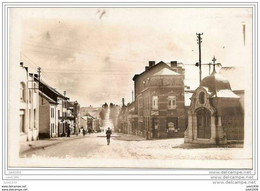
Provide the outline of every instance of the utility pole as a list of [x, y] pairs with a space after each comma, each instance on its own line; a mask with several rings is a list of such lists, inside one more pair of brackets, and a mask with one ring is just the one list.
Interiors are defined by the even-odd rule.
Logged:
[[246, 42], [245, 40], [247, 39], [245, 39], [246, 33], [246, 26], [247, 25], [243, 24], [243, 35], [244, 47]]
[[203, 35], [203, 33], [196, 33], [198, 40], [197, 38], [197, 42], [199, 46], [199, 64], [198, 62], [199, 66], [199, 77], [200, 79], [199, 84], [201, 81], [202, 74], [201, 69], [201, 46], [202, 40], [201, 35]]
[[37, 70], [39, 82], [39, 90], [41, 90], [41, 85], [40, 81], [41, 73], [41, 68], [39, 67], [38, 66]]

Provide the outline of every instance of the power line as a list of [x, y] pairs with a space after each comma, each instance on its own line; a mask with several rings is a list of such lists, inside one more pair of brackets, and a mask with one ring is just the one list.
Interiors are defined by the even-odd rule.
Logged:
[[55, 45], [50, 45], [52, 46], [45, 44], [46, 45], [41, 45], [34, 43], [30, 43], [26, 42], [25, 44], [29, 44], [28, 45], [40, 48], [51, 49], [51, 50], [60, 51], [64, 53], [64, 52], [71, 53], [77, 52], [78, 54], [90, 56], [101, 57], [99, 58], [104, 57], [104, 58], [109, 57], [109, 59], [122, 62], [137, 63], [143, 62], [147, 62], [147, 60], [128, 60], [121, 58], [116, 58], [112, 55], [113, 56], [108, 56], [108, 54], [103, 52], [104, 55], [102, 55], [98, 53], [93, 53], [93, 49], [92, 52], [92, 53], [87, 52], [86, 50], [73, 48], [65, 47], [58, 47]]

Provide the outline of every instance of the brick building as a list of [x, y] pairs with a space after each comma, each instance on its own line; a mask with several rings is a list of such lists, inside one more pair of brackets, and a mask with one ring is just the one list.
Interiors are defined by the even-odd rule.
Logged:
[[[176, 62], [178, 61], [173, 61], [168, 64], [161, 61], [156, 65], [154, 61], [150, 61], [148, 66], [145, 67], [145, 71], [141, 74], [135, 75], [133, 79], [135, 88], [135, 109], [132, 114], [137, 114], [137, 128], [132, 130], [137, 133], [136, 134], [147, 138], [148, 139], [154, 138], [173, 137], [182, 137], [185, 129], [185, 118], [184, 113], [185, 109], [184, 102], [184, 69], [182, 64]], [[134, 121], [133, 117], [132, 119], [133, 123]]]

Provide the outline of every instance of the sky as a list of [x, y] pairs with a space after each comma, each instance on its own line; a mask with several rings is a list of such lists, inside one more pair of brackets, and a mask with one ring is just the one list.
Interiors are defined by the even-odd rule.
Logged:
[[[21, 30], [16, 32], [21, 33], [20, 56], [22, 61], [34, 69], [41, 67], [43, 80], [61, 92], [66, 91], [71, 100], [77, 100], [81, 106], [99, 106], [106, 102], [110, 103], [121, 104], [121, 100], [125, 97], [126, 103], [131, 102], [134, 88], [132, 79], [135, 74], [142, 73], [149, 60], [169, 62], [175, 60], [184, 64], [186, 73], [186, 81], [188, 85], [194, 88], [198, 86], [198, 69], [194, 65], [198, 60], [198, 47], [196, 33], [202, 33], [202, 63], [212, 62], [213, 55], [222, 66], [237, 66], [250, 67], [251, 63], [252, 15], [251, 9], [247, 8], [65, 8], [51, 8], [23, 9], [11, 9], [11, 14], [21, 15]], [[207, 67], [203, 67], [203, 78], [209, 74]], [[245, 45], [243, 35], [243, 25], [246, 26]]]

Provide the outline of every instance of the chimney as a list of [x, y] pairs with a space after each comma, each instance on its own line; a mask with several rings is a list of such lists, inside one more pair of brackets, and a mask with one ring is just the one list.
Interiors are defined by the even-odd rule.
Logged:
[[153, 67], [155, 65], [155, 61], [149, 61], [149, 67]]
[[122, 106], [125, 106], [124, 99], [123, 97], [122, 100]]
[[23, 67], [23, 62], [20, 62], [20, 66]]
[[177, 61], [171, 61], [170, 63], [172, 68], [176, 68], [177, 66]]
[[146, 72], [149, 68], [149, 66], [145, 66], [145, 70]]

